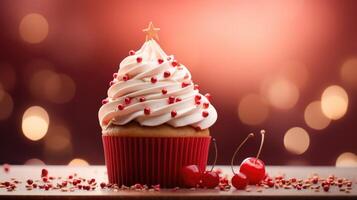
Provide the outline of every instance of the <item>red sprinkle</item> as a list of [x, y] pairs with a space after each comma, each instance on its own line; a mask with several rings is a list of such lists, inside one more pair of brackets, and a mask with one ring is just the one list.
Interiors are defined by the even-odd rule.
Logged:
[[141, 63], [142, 62], [142, 58], [141, 57], [137, 57], [136, 59], [137, 63]]
[[164, 77], [167, 78], [172, 74], [168, 71], [165, 71], [164, 73]]
[[103, 99], [102, 102], [103, 105], [108, 103], [109, 102], [108, 99]]
[[42, 177], [42, 181], [45, 182], [49, 181], [48, 180], [48, 178], [46, 177]]
[[210, 102], [211, 100], [211, 95], [208, 93], [204, 95]]
[[101, 184], [100, 182], [100, 186], [102, 189], [106, 187], [106, 183], [102, 182]]
[[130, 78], [128, 74], [125, 74], [123, 77], [124, 82], [125, 81], [128, 81]]
[[171, 116], [174, 117], [177, 115], [177, 112], [174, 110], [171, 111]]
[[209, 107], [209, 103], [208, 102], [204, 102], [203, 104], [203, 108], [206, 109]]
[[130, 97], [126, 97], [124, 101], [125, 101], [126, 104], [130, 104], [131, 102], [131, 98]]
[[33, 180], [29, 179], [28, 178], [27, 183], [28, 185], [32, 185], [33, 184]]
[[118, 73], [114, 73], [113, 76], [114, 79], [116, 79], [118, 75]]
[[5, 172], [8, 173], [10, 170], [10, 165], [8, 164], [4, 164], [3, 167]]
[[151, 111], [149, 107], [145, 107], [144, 109], [144, 113], [145, 115], [149, 115]]
[[117, 107], [118, 109], [119, 110], [123, 110], [124, 109], [124, 105], [120, 104], [119, 103]]
[[160, 58], [159, 60], [158, 58], [158, 63], [161, 64], [165, 61], [164, 60]]
[[176, 100], [176, 102], [179, 102], [183, 100], [179, 97], [177, 97]]
[[146, 100], [145, 97], [140, 97], [139, 100], [140, 102], [144, 102]]
[[168, 103], [171, 104], [175, 102], [175, 97], [174, 96], [170, 96], [168, 99]]
[[206, 118], [207, 116], [208, 118], [209, 113], [207, 111], [203, 111], [202, 114], [202, 116]]
[[74, 176], [70, 175], [69, 174], [68, 179], [73, 179], [73, 177]]
[[190, 85], [190, 83], [182, 82], [182, 88], [186, 87]]
[[152, 83], [156, 83], [157, 82], [157, 78], [156, 77], [152, 77], [151, 80]]
[[195, 98], [195, 100], [201, 100], [201, 95], [196, 95]]
[[167, 89], [165, 88], [162, 89], [162, 94], [167, 94]]
[[130, 50], [129, 53], [129, 55], [135, 55], [136, 52], [134, 50]]
[[195, 104], [198, 105], [202, 104], [201, 103], [201, 101], [199, 100], [195, 100]]
[[46, 169], [42, 169], [41, 173], [41, 177], [47, 177], [48, 175], [48, 170]]
[[176, 67], [178, 64], [179, 63], [175, 60], [171, 62], [171, 65], [174, 67]]

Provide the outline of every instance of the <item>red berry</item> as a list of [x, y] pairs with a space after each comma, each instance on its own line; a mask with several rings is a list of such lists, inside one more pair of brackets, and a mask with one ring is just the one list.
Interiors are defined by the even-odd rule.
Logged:
[[48, 180], [48, 178], [46, 177], [42, 177], [42, 181], [45, 182], [49, 181]]
[[73, 179], [73, 177], [74, 176], [70, 175], [69, 174], [68, 179]]
[[177, 97], [175, 101], [178, 102], [182, 101], [183, 100], [179, 97]]
[[100, 182], [100, 186], [102, 189], [106, 187], [106, 183], [102, 182], [101, 184]]
[[195, 100], [195, 104], [198, 105], [202, 104], [201, 103], [201, 101], [199, 100]]
[[195, 98], [195, 100], [201, 100], [201, 95], [196, 95]]
[[171, 116], [174, 117], [178, 114], [177, 113], [174, 109], [172, 112], [171, 110]]
[[240, 168], [240, 172], [246, 175], [249, 181], [249, 184], [253, 185], [258, 184], [264, 179], [265, 173], [265, 165], [262, 160], [251, 157], [250, 157], [248, 158], [247, 158], [241, 163]]
[[172, 74], [168, 71], [165, 71], [164, 73], [164, 77], [167, 78]]
[[176, 67], [178, 64], [179, 63], [175, 60], [171, 62], [171, 65], [174, 67]]
[[197, 165], [187, 165], [189, 166], [184, 166], [181, 170], [181, 175], [183, 182], [186, 187], [196, 187], [199, 183], [201, 178], [201, 174], [199, 170]]
[[116, 79], [118, 75], [118, 73], [113, 73], [113, 78]]
[[131, 102], [131, 98], [130, 97], [126, 97], [124, 101], [125, 101], [126, 104], [130, 104]]
[[166, 94], [167, 93], [167, 89], [165, 88], [162, 89], [162, 94]]
[[208, 93], [204, 95], [208, 100], [209, 101], [211, 101], [211, 95]]
[[141, 63], [142, 62], [142, 58], [141, 57], [137, 57], [136, 59], [137, 63]]
[[246, 176], [242, 173], [238, 173], [233, 176], [231, 181], [233, 186], [238, 190], [242, 190], [245, 189], [248, 184], [248, 180]]
[[168, 103], [171, 104], [175, 102], [175, 97], [174, 96], [170, 96], [168, 99]]
[[207, 116], [208, 118], [209, 113], [207, 111], [203, 111], [202, 114], [202, 116], [206, 118]]
[[149, 115], [151, 111], [149, 107], [145, 107], [144, 109], [144, 113], [145, 115]]
[[273, 187], [274, 186], [274, 182], [270, 180], [267, 182], [267, 184], [269, 187]]
[[48, 170], [46, 169], [42, 169], [41, 172], [41, 177], [45, 177], [48, 176]]
[[209, 107], [209, 103], [208, 102], [204, 102], [203, 104], [203, 108], [206, 109]]
[[28, 185], [32, 185], [33, 184], [33, 180], [32, 179], [28, 179], [27, 182]]
[[152, 83], [156, 83], [157, 82], [157, 78], [156, 77], [152, 77], [151, 80]]
[[159, 60], [158, 58], [158, 63], [161, 64], [165, 61], [164, 60], [160, 58]]
[[146, 100], [145, 97], [140, 97], [139, 100], [140, 102], [144, 102]]
[[203, 173], [202, 178], [201, 186], [205, 188], [214, 188], [218, 186], [220, 181], [220, 177], [219, 176], [216, 172], [212, 171], [205, 171], [207, 172]]
[[134, 50], [130, 50], [129, 53], [129, 55], [135, 55], [135, 51]]
[[197, 84], [194, 85], [194, 90], [199, 90], [199, 85]]
[[186, 87], [190, 85], [190, 83], [184, 82], [182, 82], [182, 88]]
[[124, 109], [124, 105], [120, 104], [119, 103], [117, 107], [118, 109], [119, 110], [123, 110]]
[[123, 77], [124, 82], [125, 81], [128, 81], [130, 78], [128, 74], [125, 74]]

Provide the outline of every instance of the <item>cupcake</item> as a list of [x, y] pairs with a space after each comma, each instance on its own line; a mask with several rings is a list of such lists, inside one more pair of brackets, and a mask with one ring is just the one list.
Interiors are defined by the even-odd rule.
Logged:
[[146, 41], [138, 51], [130, 51], [128, 56], [120, 64], [118, 72], [113, 74], [114, 80], [110, 82], [110, 86], [107, 93], [108, 97], [104, 99], [98, 115], [101, 127], [105, 158], [109, 182], [129, 186], [137, 183], [149, 185], [160, 184], [161, 187], [171, 187], [182, 186], [180, 171], [183, 166], [194, 164], [198, 166], [201, 171], [205, 169], [208, 157], [208, 151], [211, 138], [209, 129], [215, 122], [217, 118], [217, 113], [215, 109], [210, 103], [208, 94], [202, 96], [197, 85], [192, 82], [191, 75], [185, 66], [177, 61], [172, 55], [168, 55], [164, 52], [155, 39], [158, 30], [150, 23], [147, 33]]

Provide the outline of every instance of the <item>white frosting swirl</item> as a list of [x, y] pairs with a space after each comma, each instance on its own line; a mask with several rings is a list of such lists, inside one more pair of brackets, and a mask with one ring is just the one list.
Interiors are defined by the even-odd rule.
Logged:
[[190, 73], [186, 67], [174, 60], [173, 56], [168, 56], [161, 48], [155, 40], [152, 39], [145, 42], [141, 49], [126, 58], [120, 63], [120, 67], [118, 72], [115, 76], [108, 91], [108, 95], [99, 111], [99, 120], [103, 130], [109, 122], [118, 125], [124, 125], [134, 120], [144, 126], [157, 126], [166, 123], [174, 127], [188, 126], [189, 125], [201, 129], [205, 129], [213, 125], [217, 118], [217, 113], [215, 109], [209, 102], [208, 98], [200, 93], [196, 87], [192, 82]]

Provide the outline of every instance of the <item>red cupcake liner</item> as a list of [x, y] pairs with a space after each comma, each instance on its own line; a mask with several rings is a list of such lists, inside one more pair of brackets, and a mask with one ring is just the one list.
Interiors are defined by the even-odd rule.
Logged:
[[198, 166], [200, 170], [204, 171], [206, 167], [211, 137], [176, 137], [172, 138], [156, 137], [131, 137], [109, 136], [102, 136], [105, 158], [108, 174], [108, 179], [110, 183], [115, 183], [120, 186], [123, 185], [130, 186], [137, 183], [144, 184], [149, 186], [159, 184], [164, 188], [183, 186], [180, 170], [184, 166], [194, 164]]

